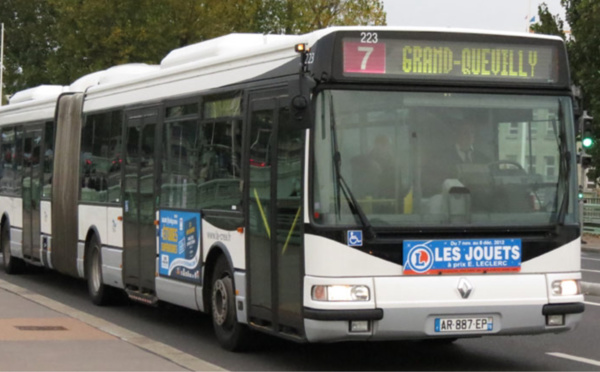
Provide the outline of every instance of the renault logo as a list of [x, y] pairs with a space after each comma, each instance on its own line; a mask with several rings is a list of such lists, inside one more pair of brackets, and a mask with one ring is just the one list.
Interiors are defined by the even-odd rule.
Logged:
[[457, 287], [458, 291], [462, 297], [462, 298], [467, 299], [470, 295], [472, 291], [473, 287], [471, 283], [465, 278], [460, 278], [459, 282]]

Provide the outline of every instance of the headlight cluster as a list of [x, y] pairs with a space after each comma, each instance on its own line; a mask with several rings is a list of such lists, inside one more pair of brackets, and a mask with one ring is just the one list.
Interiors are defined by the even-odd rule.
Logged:
[[581, 290], [579, 280], [569, 279], [567, 280], [557, 280], [552, 283], [552, 290], [554, 295], [569, 296], [580, 294]]
[[370, 301], [370, 292], [368, 287], [364, 285], [313, 285], [311, 294], [314, 301], [328, 301], [332, 302], [341, 301]]

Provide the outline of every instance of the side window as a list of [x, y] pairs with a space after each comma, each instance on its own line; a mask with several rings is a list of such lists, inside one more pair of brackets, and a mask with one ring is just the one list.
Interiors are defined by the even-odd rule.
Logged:
[[14, 128], [4, 128], [1, 133], [1, 150], [2, 154], [0, 172], [0, 193], [7, 195], [13, 195], [16, 186], [14, 182], [18, 181], [16, 177], [16, 165], [14, 157], [16, 152], [15, 143], [15, 132]]
[[15, 128], [15, 134], [16, 140], [14, 148], [15, 150], [13, 154], [13, 167], [16, 171], [14, 181], [14, 191], [13, 195], [21, 196], [21, 191], [23, 172], [23, 141], [23, 130], [20, 126]]
[[[120, 133], [120, 116], [112, 113], [87, 115], [82, 131], [81, 154], [80, 162], [81, 166], [81, 201], [104, 203], [109, 202], [118, 202], [120, 193], [120, 150], [121, 146]], [[113, 127], [113, 116], [117, 119]]]
[[202, 137], [196, 120], [191, 120], [168, 122], [164, 125], [162, 168], [161, 203], [163, 207], [190, 208], [196, 207], [196, 190], [198, 182], [197, 176], [198, 170], [198, 153], [200, 149], [202, 141]]
[[203, 115], [199, 117], [198, 103], [180, 104], [167, 107], [165, 111], [165, 123], [163, 127], [161, 196], [161, 207], [171, 207], [189, 209], [214, 208], [221, 209], [237, 209], [241, 201], [239, 182], [241, 175], [241, 95], [206, 99], [203, 105]]
[[165, 110], [165, 122], [163, 126], [162, 150], [161, 207], [169, 207], [191, 209], [196, 207], [197, 201], [198, 169], [198, 157], [203, 141], [202, 135], [198, 123], [198, 105], [196, 102], [168, 106]]
[[271, 111], [259, 111], [254, 113], [253, 112], [252, 122], [254, 123], [250, 137], [250, 156], [249, 161], [251, 166], [263, 167], [270, 166], [270, 158], [269, 153], [272, 151], [271, 146], [271, 140], [273, 120]]
[[42, 167], [43, 171], [42, 198], [47, 199], [51, 198], [53, 166], [54, 152], [54, 122], [46, 122], [44, 125], [44, 150]]
[[122, 146], [122, 140], [123, 136], [122, 132], [123, 116], [123, 111], [116, 111], [111, 114], [110, 129], [108, 141], [109, 158], [108, 181], [107, 179], [108, 191], [108, 203], [116, 203], [120, 202], [121, 192], [121, 175], [122, 155], [123, 151]]
[[205, 143], [200, 154], [200, 167], [198, 193], [198, 208], [208, 208], [232, 210], [237, 210], [241, 200], [240, 182], [241, 174], [241, 95], [225, 97], [210, 97], [206, 99], [203, 106], [202, 131]]
[[[302, 193], [302, 163], [304, 156], [304, 139], [305, 131], [302, 129], [292, 129], [289, 124], [290, 120], [290, 111], [286, 108], [281, 108], [279, 112], [279, 131], [277, 144], [278, 182], [277, 195], [279, 199], [293, 199], [300, 200]], [[279, 213], [286, 213], [282, 211]]]

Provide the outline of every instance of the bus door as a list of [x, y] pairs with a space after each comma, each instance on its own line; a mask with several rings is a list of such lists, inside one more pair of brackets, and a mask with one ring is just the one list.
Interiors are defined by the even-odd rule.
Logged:
[[273, 92], [250, 95], [249, 126], [246, 137], [246, 144], [249, 166], [246, 185], [246, 231], [249, 310], [248, 308], [249, 323], [253, 326], [292, 336], [303, 337], [302, 307], [303, 255], [302, 167], [304, 155], [305, 130], [289, 128], [289, 109], [284, 95], [287, 91]]
[[145, 109], [127, 112], [125, 124], [125, 150], [123, 178], [123, 223], [124, 239], [123, 276], [126, 289], [137, 291], [144, 294], [153, 295], [157, 253], [156, 242], [155, 212], [156, 208], [155, 188], [156, 172], [155, 159], [156, 137], [158, 112], [156, 108]]
[[42, 124], [38, 125], [25, 127], [23, 141], [23, 157], [22, 161], [23, 167], [22, 190], [23, 214], [23, 252], [24, 256], [40, 261], [40, 204], [41, 190], [40, 186], [41, 178], [41, 168]]

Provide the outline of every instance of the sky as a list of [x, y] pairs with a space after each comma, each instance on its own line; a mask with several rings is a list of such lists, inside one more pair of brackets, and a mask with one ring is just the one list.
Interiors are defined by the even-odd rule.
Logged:
[[[545, 2], [553, 15], [558, 14], [564, 20], [564, 10], [560, 4], [560, 0], [430, 0], [383, 0], [384, 8], [387, 13], [387, 25], [392, 26], [446, 27], [519, 32], [524, 32], [528, 29], [529, 21], [533, 16], [537, 16], [538, 5]], [[565, 23], [565, 28], [569, 27]]]

